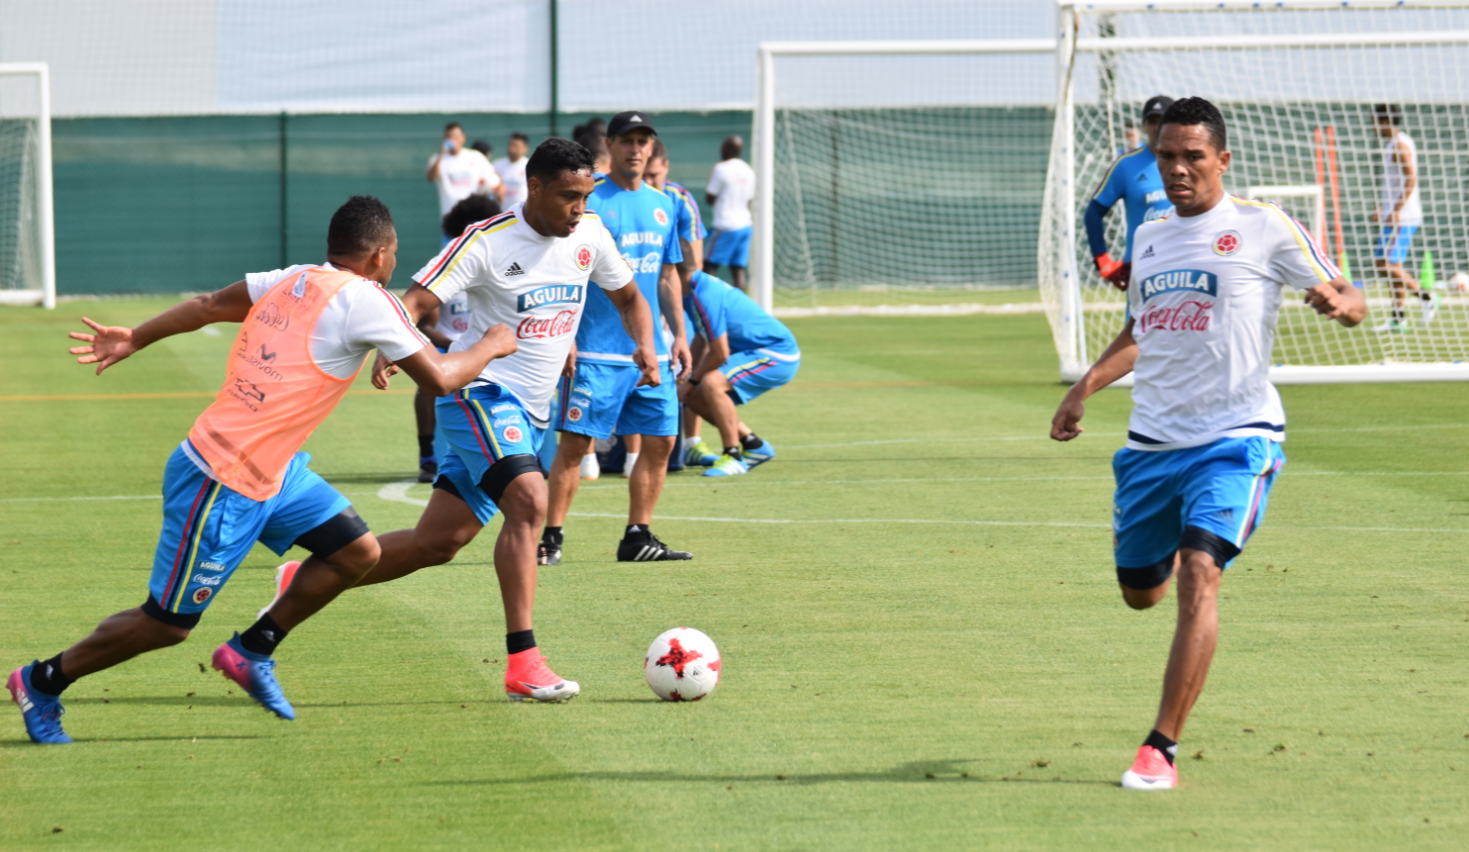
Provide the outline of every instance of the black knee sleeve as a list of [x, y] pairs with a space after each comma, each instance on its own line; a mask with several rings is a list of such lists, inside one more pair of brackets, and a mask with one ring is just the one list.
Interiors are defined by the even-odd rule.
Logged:
[[355, 509], [349, 506], [336, 516], [298, 537], [294, 544], [311, 552], [315, 557], [326, 559], [370, 531]]
[[1222, 569], [1241, 552], [1241, 549], [1229, 541], [1211, 532], [1195, 526], [1186, 526], [1180, 544], [1182, 548], [1194, 549], [1209, 554], [1214, 560], [1217, 566]]
[[1155, 588], [1170, 579], [1174, 568], [1176, 552], [1151, 565], [1132, 568], [1117, 566], [1116, 570], [1119, 583], [1126, 588], [1142, 591]]
[[142, 612], [155, 620], [167, 625], [191, 631], [199, 622], [203, 613], [173, 613], [168, 611], [150, 596], [141, 607]]
[[479, 483], [481, 489], [498, 505], [505, 491], [514, 479], [527, 473], [545, 474], [536, 455], [526, 454], [517, 454], [504, 457], [491, 466]]
[[467, 503], [464, 497], [459, 490], [447, 476], [440, 475], [436, 477], [432, 486], [434, 489], [443, 490], [462, 501]]

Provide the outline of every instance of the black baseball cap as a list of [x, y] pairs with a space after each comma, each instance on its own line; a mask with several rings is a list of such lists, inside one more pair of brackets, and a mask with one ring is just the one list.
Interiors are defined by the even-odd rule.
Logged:
[[608, 137], [621, 137], [633, 130], [644, 129], [657, 136], [656, 131], [648, 120], [646, 113], [635, 111], [624, 111], [613, 116], [607, 127], [606, 133]]
[[1157, 95], [1149, 99], [1145, 104], [1142, 111], [1142, 115], [1145, 121], [1148, 117], [1158, 116], [1162, 116], [1175, 101], [1173, 98], [1161, 95]]

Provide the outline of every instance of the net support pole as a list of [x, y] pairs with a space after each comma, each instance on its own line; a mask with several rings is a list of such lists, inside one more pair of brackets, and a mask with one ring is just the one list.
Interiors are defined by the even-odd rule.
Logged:
[[[1059, 183], [1061, 217], [1056, 226], [1060, 232], [1060, 244], [1066, 246], [1075, 245], [1076, 205], [1075, 180], [1074, 93], [1073, 76], [1077, 16], [1071, 5], [1058, 5], [1058, 40], [1056, 52], [1058, 93], [1056, 131], [1062, 144]], [[1068, 351], [1062, 354], [1062, 376], [1074, 381], [1088, 368], [1080, 277], [1076, 266], [1074, 250], [1060, 252], [1060, 314]]]
[[754, 138], [757, 181], [756, 186], [752, 276], [751, 284], [755, 301], [768, 311], [773, 311], [774, 243], [775, 83], [774, 54], [768, 45], [760, 44], [757, 54], [757, 106], [754, 118]]

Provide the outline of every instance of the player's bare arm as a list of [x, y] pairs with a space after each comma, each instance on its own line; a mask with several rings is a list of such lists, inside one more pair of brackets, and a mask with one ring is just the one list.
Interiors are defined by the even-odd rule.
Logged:
[[1053, 418], [1050, 435], [1055, 441], [1069, 441], [1080, 435], [1085, 430], [1079, 425], [1084, 413], [1084, 402], [1089, 396], [1131, 372], [1138, 356], [1138, 348], [1132, 332], [1133, 322], [1130, 318], [1123, 329], [1084, 376], [1069, 390]]
[[159, 315], [133, 328], [103, 326], [84, 316], [82, 321], [96, 333], [71, 332], [68, 337], [84, 342], [88, 345], [69, 348], [69, 353], [79, 356], [76, 361], [83, 364], [97, 363], [96, 374], [151, 344], [167, 337], [196, 330], [216, 322], [243, 322], [252, 306], [246, 282], [242, 280], [214, 293], [202, 295], [178, 304]]
[[[490, 361], [513, 354], [518, 348], [513, 332], [502, 323], [488, 328], [479, 341], [459, 352], [439, 353], [427, 347], [409, 357], [396, 362], [389, 361], [379, 353], [374, 364], [372, 382], [378, 389], [387, 389], [389, 377], [400, 369], [407, 373], [420, 387], [436, 396], [442, 396], [464, 387], [480, 373]], [[415, 282], [401, 301], [415, 322], [440, 306], [441, 301], [430, 291]]]
[[661, 271], [658, 294], [662, 315], [674, 334], [674, 340], [671, 347], [670, 357], [673, 361], [675, 378], [680, 381], [688, 377], [694, 366], [686, 337], [682, 302], [683, 284], [677, 265], [664, 264]]
[[1366, 300], [1361, 290], [1341, 277], [1306, 290], [1305, 303], [1322, 316], [1336, 321], [1345, 327], [1351, 328], [1362, 322], [1368, 311]]
[[452, 342], [437, 328], [439, 309], [435, 308], [418, 320], [417, 325], [419, 331], [435, 346], [441, 349], [448, 349]]
[[654, 332], [650, 309], [637, 286], [631, 282], [616, 290], [604, 291], [621, 315], [624, 327], [630, 337], [635, 341], [636, 347], [632, 357], [642, 374], [637, 386], [659, 386], [661, 382], [653, 336]]

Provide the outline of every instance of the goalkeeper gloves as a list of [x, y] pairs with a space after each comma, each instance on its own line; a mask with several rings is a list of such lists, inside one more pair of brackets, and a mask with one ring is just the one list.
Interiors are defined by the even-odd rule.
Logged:
[[1119, 289], [1125, 291], [1128, 287], [1131, 271], [1131, 262], [1119, 262], [1112, 259], [1109, 253], [1105, 252], [1095, 257], [1099, 275]]

